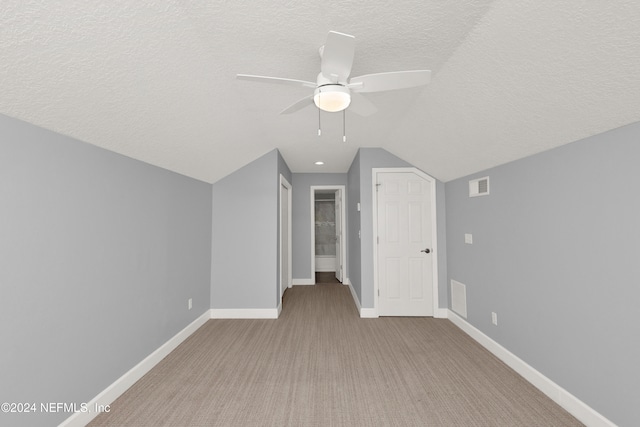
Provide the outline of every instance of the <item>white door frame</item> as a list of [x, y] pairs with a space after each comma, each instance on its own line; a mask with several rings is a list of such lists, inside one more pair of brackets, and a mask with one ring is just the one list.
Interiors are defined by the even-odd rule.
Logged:
[[[278, 286], [280, 305], [282, 305], [282, 296], [284, 289], [282, 288], [283, 270], [283, 258], [282, 253], [283, 243], [286, 244], [288, 249], [287, 254], [287, 266], [288, 280], [287, 287], [292, 288], [292, 224], [292, 187], [291, 185], [282, 174], [280, 174], [279, 197], [279, 221], [280, 227], [279, 244], [280, 274]], [[283, 242], [283, 220], [282, 209], [283, 185], [287, 190], [287, 214], [288, 222], [286, 225], [288, 233], [287, 234], [288, 238], [286, 242]]]
[[340, 195], [341, 213], [341, 218], [342, 226], [340, 238], [341, 249], [341, 259], [343, 284], [346, 284], [348, 280], [346, 273], [346, 212], [346, 185], [312, 185], [310, 188], [310, 197], [311, 239], [311, 272], [313, 284], [315, 282], [315, 207], [315, 190], [330, 190], [339, 191]]
[[430, 185], [431, 207], [432, 229], [432, 251], [431, 251], [433, 283], [432, 287], [433, 303], [433, 317], [444, 317], [440, 311], [438, 305], [438, 255], [437, 234], [436, 179], [418, 169], [413, 167], [404, 167], [400, 168], [372, 168], [372, 186], [373, 240], [373, 270], [374, 292], [374, 309], [375, 317], [379, 317], [379, 291], [378, 268], [377, 264], [378, 256], [378, 245], [374, 242], [378, 242], [378, 218], [377, 209], [378, 205], [377, 186], [377, 173], [402, 173], [410, 172], [414, 173], [427, 181]]

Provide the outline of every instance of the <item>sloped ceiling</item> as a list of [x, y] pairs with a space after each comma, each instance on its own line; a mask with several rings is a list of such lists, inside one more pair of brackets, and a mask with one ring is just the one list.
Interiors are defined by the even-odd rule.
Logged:
[[[3, 1], [0, 5], [0, 112], [122, 154], [208, 182], [214, 182], [276, 147], [294, 172], [346, 172], [358, 147], [382, 147], [444, 181], [456, 178], [640, 120], [640, 4], [635, 1], [461, 1], [263, 1], [257, 2], [153, 0], [144, 1], [120, 0], [87, 2], [82, 0], [36, 1]], [[322, 136], [317, 137], [318, 113], [312, 106], [292, 115], [278, 115], [281, 110], [309, 93], [303, 89], [235, 80], [236, 73], [258, 74], [314, 81], [319, 69], [318, 50], [330, 29], [356, 35], [356, 56], [352, 75], [415, 69], [432, 69], [433, 81], [428, 87], [367, 95], [380, 110], [366, 119], [346, 112], [347, 143], [342, 143], [342, 114], [321, 114]], [[314, 166], [315, 160], [324, 160], [325, 166]]]

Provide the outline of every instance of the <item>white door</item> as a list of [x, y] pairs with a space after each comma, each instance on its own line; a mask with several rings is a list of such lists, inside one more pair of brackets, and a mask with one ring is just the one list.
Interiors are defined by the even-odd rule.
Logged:
[[342, 244], [341, 240], [342, 230], [342, 222], [341, 191], [337, 190], [335, 194], [335, 230], [336, 236], [335, 245], [336, 249], [335, 250], [336, 254], [335, 259], [335, 276], [338, 281], [342, 282], [343, 278], [342, 253]]
[[377, 189], [378, 275], [379, 296], [378, 301], [379, 316], [433, 316], [433, 287], [431, 244], [432, 246], [431, 187], [428, 181], [413, 172], [377, 173]]
[[280, 269], [280, 292], [282, 296], [287, 288], [288, 288], [291, 281], [290, 274], [291, 269], [289, 264], [290, 256], [290, 223], [289, 212], [290, 208], [289, 204], [290, 196], [290, 189], [283, 183], [281, 184], [280, 199], [280, 216], [281, 220], [280, 224], [281, 234], [281, 239], [280, 243], [281, 247], [280, 258], [281, 262]]

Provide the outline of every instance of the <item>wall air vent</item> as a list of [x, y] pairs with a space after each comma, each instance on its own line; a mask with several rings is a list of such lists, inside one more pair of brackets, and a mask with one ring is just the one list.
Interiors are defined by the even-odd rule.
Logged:
[[469, 181], [469, 197], [474, 197], [488, 195], [489, 193], [489, 176]]

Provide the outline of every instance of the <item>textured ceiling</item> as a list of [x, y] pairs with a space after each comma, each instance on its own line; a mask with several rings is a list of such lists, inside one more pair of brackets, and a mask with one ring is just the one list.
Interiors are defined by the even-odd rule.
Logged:
[[[214, 182], [274, 148], [279, 148], [293, 172], [346, 172], [359, 146], [380, 146], [445, 181], [636, 121], [640, 121], [640, 5], [635, 1], [427, 1], [292, 1], [230, 2], [163, 1], [5, 0], [0, 4], [0, 113], [5, 114], [204, 181]], [[432, 83], [424, 88], [366, 95], [380, 110], [366, 119], [346, 112], [347, 143], [342, 142], [342, 114], [322, 113], [322, 137], [317, 137], [318, 113], [313, 107], [284, 117], [278, 112], [309, 93], [305, 89], [235, 80], [235, 73], [258, 74], [314, 81], [319, 69], [318, 50], [330, 29], [356, 35], [356, 55], [352, 75], [415, 69], [432, 69]], [[318, 159], [326, 162], [321, 168], [312, 164]]]

